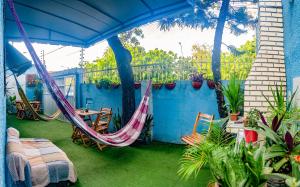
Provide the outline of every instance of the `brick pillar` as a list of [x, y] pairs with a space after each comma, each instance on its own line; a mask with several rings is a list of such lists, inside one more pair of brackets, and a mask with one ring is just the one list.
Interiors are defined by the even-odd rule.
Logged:
[[259, 7], [258, 26], [258, 34], [257, 39], [259, 40], [258, 45], [259, 43], [256, 59], [252, 66], [252, 68], [247, 79], [246, 78], [245, 86], [244, 109], [246, 113], [252, 108], [256, 108], [264, 112], [266, 112], [268, 108], [268, 104], [262, 94], [262, 93], [267, 96], [272, 100], [272, 96], [270, 88], [274, 88], [274, 85], [282, 83], [286, 91], [286, 79], [284, 57], [283, 34], [282, 4], [280, 0], [261, 0], [257, 2]]

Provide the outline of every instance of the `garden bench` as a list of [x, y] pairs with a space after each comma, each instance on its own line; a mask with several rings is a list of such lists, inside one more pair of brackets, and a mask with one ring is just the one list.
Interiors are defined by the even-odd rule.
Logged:
[[209, 133], [212, 125], [213, 117], [213, 115], [204, 114], [199, 112], [196, 118], [194, 125], [193, 130], [191, 135], [187, 135], [182, 137], [181, 140], [186, 143], [190, 145], [193, 145], [198, 144], [205, 138], [204, 135], [200, 134], [197, 132], [197, 128], [200, 122], [203, 125], [207, 125], [208, 127], [208, 131]]

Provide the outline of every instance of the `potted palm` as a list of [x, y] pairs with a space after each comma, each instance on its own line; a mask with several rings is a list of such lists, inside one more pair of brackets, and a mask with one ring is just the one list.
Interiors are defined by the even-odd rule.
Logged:
[[203, 74], [201, 73], [193, 73], [190, 78], [192, 82], [192, 85], [194, 89], [200, 89], [202, 86], [204, 78], [203, 79]]
[[239, 116], [241, 107], [242, 107], [243, 101], [243, 92], [241, 88], [241, 81], [237, 79], [236, 75], [233, 75], [230, 79], [227, 85], [225, 86], [222, 85], [222, 91], [227, 100], [229, 108], [230, 115], [230, 119], [233, 121], [237, 121]]
[[258, 134], [256, 130], [253, 129], [258, 127], [258, 122], [256, 122], [260, 119], [259, 112], [257, 109], [251, 109], [248, 114], [245, 118], [244, 124], [245, 128], [244, 130], [245, 138], [246, 143], [256, 142], [258, 138]]

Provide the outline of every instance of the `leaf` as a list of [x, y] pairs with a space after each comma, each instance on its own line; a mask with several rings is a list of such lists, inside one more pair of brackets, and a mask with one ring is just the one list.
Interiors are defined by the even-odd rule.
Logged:
[[260, 117], [263, 124], [267, 126], [269, 126], [266, 121], [264, 116], [263, 116], [262, 112], [259, 112]]
[[278, 115], [277, 115], [273, 118], [272, 123], [272, 127], [271, 125], [272, 130], [276, 132], [275, 128], [276, 130], [278, 123]]
[[287, 145], [289, 152], [291, 152], [292, 151], [294, 146], [293, 142], [293, 138], [291, 134], [290, 134], [288, 130], [285, 135], [285, 141]]

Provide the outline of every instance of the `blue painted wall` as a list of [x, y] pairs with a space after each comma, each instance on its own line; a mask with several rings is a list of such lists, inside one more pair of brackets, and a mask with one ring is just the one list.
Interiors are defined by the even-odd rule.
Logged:
[[153, 139], [165, 142], [177, 143], [181, 143], [180, 138], [184, 135], [192, 133], [193, 126], [197, 113], [201, 111], [201, 112], [214, 115], [219, 118], [218, 114], [216, 98], [214, 90], [210, 90], [207, 86], [205, 81], [203, 85], [200, 90], [194, 90], [192, 86], [190, 81], [178, 81], [176, 86], [174, 90], [168, 90], [164, 88], [160, 90], [153, 90], [153, 108], [154, 120]]
[[293, 86], [292, 84], [293, 78], [300, 76], [300, 10], [300, 2], [295, 0], [293, 2], [287, 1], [282, 1], [283, 5], [283, 9], [284, 29], [284, 37], [285, 59], [286, 68], [287, 82], [287, 90], [292, 92]]
[[[194, 90], [191, 85], [191, 81], [178, 81], [174, 90], [168, 90], [164, 88], [160, 90], [152, 89], [154, 122], [153, 135], [154, 139], [165, 142], [180, 143], [180, 136], [191, 133], [197, 112], [202, 112], [215, 115], [218, 119], [217, 105], [215, 91], [208, 88], [206, 82], [205, 82], [200, 90]], [[93, 84], [81, 84], [82, 103], [88, 102], [92, 103], [88, 108], [97, 109], [104, 107], [109, 107], [113, 108], [113, 113], [116, 113], [118, 108], [121, 110], [121, 89], [99, 89]], [[140, 103], [141, 93], [140, 89], [136, 89], [136, 104]]]

